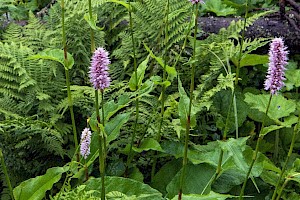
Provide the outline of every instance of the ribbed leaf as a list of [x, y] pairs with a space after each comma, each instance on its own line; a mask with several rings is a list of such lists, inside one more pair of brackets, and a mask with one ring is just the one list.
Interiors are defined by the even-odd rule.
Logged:
[[65, 63], [64, 55], [64, 51], [60, 49], [49, 49], [51, 50], [46, 50], [42, 52], [41, 53], [30, 57], [30, 59], [43, 59], [56, 61], [60, 63], [68, 70], [72, 68], [74, 64], [74, 59], [72, 55], [68, 53], [67, 54], [67, 60]]
[[[163, 199], [161, 193], [147, 185], [135, 180], [119, 177], [105, 177], [105, 187], [106, 193], [111, 193], [109, 192], [117, 191], [122, 193], [128, 196], [132, 196], [133, 199], [140, 200], [158, 200]], [[86, 182], [86, 191], [93, 190], [101, 191], [101, 179], [97, 178], [91, 178], [90, 180]]]
[[13, 192], [15, 200], [39, 200], [44, 198], [45, 196], [46, 191], [51, 189], [52, 188], [54, 183], [58, 182], [61, 178], [62, 174], [68, 171], [69, 167], [64, 166], [66, 167], [56, 167], [48, 169], [45, 175], [35, 177], [35, 178], [30, 179], [23, 182], [13, 190]]

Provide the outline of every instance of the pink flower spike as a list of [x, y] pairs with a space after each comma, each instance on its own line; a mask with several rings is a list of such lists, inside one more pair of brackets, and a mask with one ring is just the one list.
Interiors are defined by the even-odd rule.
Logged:
[[85, 128], [82, 132], [81, 137], [80, 150], [80, 154], [85, 158], [83, 159], [87, 159], [88, 155], [90, 154], [90, 150], [91, 136], [91, 132], [89, 128]]
[[284, 73], [285, 69], [286, 71], [285, 65], [286, 67], [288, 59], [287, 55], [288, 55], [287, 47], [285, 46], [282, 38], [275, 38], [270, 45], [269, 56], [269, 66], [266, 78], [264, 85], [264, 89], [266, 90], [270, 90], [270, 92], [272, 95], [277, 93], [284, 85], [284, 79], [285, 81]]
[[191, 0], [189, 1], [193, 4], [196, 4], [200, 2], [202, 4], [204, 4], [204, 1], [202, 0]]
[[109, 69], [108, 64], [109, 66], [110, 62], [108, 55], [110, 54], [104, 49], [105, 48], [99, 47], [94, 53], [92, 57], [91, 65], [89, 74], [90, 80], [90, 81], [93, 85], [93, 86], [97, 91], [98, 89], [102, 90], [109, 87], [110, 85], [111, 79], [110, 79], [108, 71]]

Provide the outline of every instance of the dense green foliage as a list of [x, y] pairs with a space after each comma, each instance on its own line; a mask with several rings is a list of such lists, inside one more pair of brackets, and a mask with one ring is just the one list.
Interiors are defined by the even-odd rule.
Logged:
[[[88, 0], [65, 0], [65, 25], [69, 58], [73, 58], [69, 64], [64, 63], [62, 49], [61, 1], [32, 0], [18, 2], [5, 0], [0, 2], [0, 52], [0, 145], [13, 187], [15, 200], [42, 199], [99, 199], [101, 188], [99, 173], [99, 136], [97, 132], [98, 123], [94, 106], [95, 93], [89, 81], [89, 72], [91, 52], [90, 28], [94, 28], [95, 47], [104, 46], [110, 53], [111, 63], [110, 68], [111, 86], [105, 90], [103, 102], [99, 102], [101, 119], [106, 126], [100, 127], [106, 138], [107, 152], [105, 178], [107, 199], [178, 199], [186, 127], [189, 122], [191, 127], [186, 174], [183, 189], [183, 199], [231, 199], [239, 195], [251, 161], [260, 129], [264, 138], [260, 147], [258, 157], [250, 174], [245, 194], [256, 199], [271, 199], [273, 193], [291, 143], [296, 141], [281, 183], [285, 183], [282, 199], [300, 199], [300, 149], [298, 92], [300, 74], [297, 55], [291, 58], [287, 67], [285, 86], [280, 94], [273, 95], [268, 114], [264, 117], [270, 95], [262, 88], [267, 69], [268, 55], [257, 55], [257, 49], [267, 47], [272, 38], [244, 39], [241, 33], [258, 19], [276, 11], [276, 1], [250, 0], [246, 8], [244, 0], [208, 0], [199, 9], [201, 15], [225, 16], [244, 15], [247, 8], [249, 12], [246, 20], [233, 21], [228, 28], [222, 28], [218, 34], [211, 34], [205, 40], [196, 40], [196, 49], [193, 49], [193, 35], [194, 25], [193, 5], [187, 0], [170, 0], [169, 8], [163, 0], [135, 0], [129, 5], [127, 1], [105, 0], [92, 0], [92, 10], [97, 16], [97, 27], [93, 27], [92, 22], [87, 19]], [[77, 161], [74, 145], [66, 88], [65, 71], [66, 64], [70, 67], [71, 87], [77, 132], [89, 126], [92, 131], [91, 153], [86, 160], [81, 157]], [[192, 64], [196, 65], [195, 86], [191, 115], [188, 116], [190, 73]], [[133, 36], [136, 44], [137, 76], [134, 71], [134, 56], [129, 23], [128, 8], [133, 12]], [[10, 199], [4, 174], [0, 169], [0, 199]], [[137, 125], [135, 130], [136, 99], [140, 101]], [[35, 16], [46, 5], [50, 5], [43, 16]], [[130, 146], [131, 134], [136, 131], [132, 151]], [[19, 19], [26, 19], [26, 24], [20, 26]], [[126, 161], [132, 152], [133, 162]], [[269, 11], [257, 11], [261, 6]], [[197, 59], [192, 59], [193, 50]], [[161, 130], [161, 138], [156, 136]], [[86, 173], [91, 177], [86, 180]]]

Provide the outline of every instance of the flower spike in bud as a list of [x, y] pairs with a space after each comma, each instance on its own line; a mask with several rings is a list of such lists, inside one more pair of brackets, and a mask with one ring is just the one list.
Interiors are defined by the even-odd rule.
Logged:
[[81, 137], [80, 150], [80, 154], [85, 158], [83, 159], [87, 159], [88, 155], [90, 154], [90, 150], [91, 136], [91, 132], [89, 128], [85, 128], [82, 132]]

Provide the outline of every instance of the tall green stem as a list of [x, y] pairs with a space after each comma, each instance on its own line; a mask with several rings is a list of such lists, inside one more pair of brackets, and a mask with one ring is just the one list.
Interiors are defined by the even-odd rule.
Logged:
[[0, 159], [2, 167], [3, 172], [5, 176], [6, 181], [10, 194], [12, 200], [14, 200], [13, 191], [13, 189], [10, 181], [9, 174], [8, 174], [4, 158], [1, 147], [0, 150]]
[[[193, 97], [195, 76], [195, 62], [193, 62], [192, 65], [191, 75], [190, 94], [190, 98], [188, 114], [187, 119], [186, 129], [185, 142], [184, 149], [183, 166], [181, 175], [180, 180], [180, 184], [179, 191], [178, 200], [181, 200], [182, 198], [183, 188], [186, 170], [188, 160], [187, 158], [188, 150], [188, 146], [190, 130], [190, 126], [191, 114]], [[198, 2], [195, 6], [195, 19], [194, 36], [193, 41], [194, 39], [193, 48], [193, 61], [195, 61], [196, 53], [196, 49], [197, 33], [198, 23], [197, 25], [198, 11], [199, 6]]]
[[236, 134], [236, 138], [240, 137], [239, 136], [238, 129], [238, 122], [237, 111], [236, 94], [236, 87], [238, 86], [238, 82], [240, 70], [240, 66], [243, 50], [245, 34], [246, 29], [246, 25], [248, 13], [248, 0], [246, 0], [246, 4], [245, 5], [246, 7], [244, 20], [244, 24], [242, 32], [242, 37], [240, 43], [240, 48], [238, 57], [238, 61], [236, 71], [235, 83], [233, 95], [233, 100], [234, 114], [235, 118]]
[[242, 200], [244, 195], [245, 188], [249, 177], [251, 173], [253, 167], [257, 158], [258, 153], [260, 144], [263, 138], [263, 135], [261, 134], [264, 127], [264, 124], [267, 117], [268, 112], [271, 102], [272, 98], [272, 94], [270, 94], [270, 97], [267, 106], [264, 118], [263, 120], [261, 129], [258, 136], [258, 142], [257, 140], [255, 151], [253, 152], [252, 161], [250, 165], [244, 182], [240, 193], [239, 199]]
[[286, 179], [279, 191], [279, 193], [276, 199], [276, 200], [280, 200], [281, 195], [283, 190], [286, 186], [290, 179]]
[[104, 134], [101, 134], [100, 125], [100, 118], [99, 107], [99, 103], [98, 90], [95, 90], [95, 105], [97, 121], [97, 133], [99, 136], [99, 168], [101, 179], [102, 188], [101, 193], [101, 200], [105, 200], [105, 180], [104, 182], [105, 174], [105, 163], [104, 159], [103, 140], [104, 142], [103, 137]]
[[[284, 173], [287, 167], [287, 165], [290, 159], [291, 155], [293, 151], [294, 146], [299, 130], [300, 118], [300, 114], [298, 117], [298, 122], [296, 126], [294, 128], [292, 139], [288, 154], [283, 167], [282, 169], [279, 177], [276, 184], [275, 190], [272, 196], [272, 200], [275, 200], [275, 198], [277, 194], [278, 188], [279, 190], [280, 183], [282, 179]], [[277, 199], [280, 199], [280, 195], [278, 195], [279, 198]]]
[[[67, 53], [66, 37], [65, 26], [65, 7], [64, 0], [61, 1], [62, 15], [62, 39], [64, 54], [65, 71], [67, 90], [68, 100], [68, 104], [70, 111], [71, 118], [72, 124], [73, 134], [75, 146], [75, 150], [77, 151], [78, 147], [78, 143], [76, 127], [74, 114], [73, 107], [73, 102], [70, 87], [70, 83], [69, 70], [66, 68], [68, 60]], [[77, 160], [79, 160], [79, 155], [77, 152]]]
[[[164, 60], [163, 73], [162, 82], [164, 83], [166, 80], [166, 69], [168, 53], [168, 31], [168, 26], [169, 4], [169, 0], [167, 0], [165, 18], [165, 39], [164, 46], [165, 44], [164, 55]], [[157, 141], [160, 142], [161, 138], [161, 132], [164, 119], [165, 95], [166, 87], [163, 83], [162, 87], [161, 98], [161, 115], [158, 132], [157, 135]], [[151, 173], [151, 181], [153, 181], [154, 176], [156, 167], [157, 159], [157, 157], [155, 157], [153, 163]]]
[[[93, 53], [95, 50], [95, 42], [94, 35], [94, 31], [91, 27], [90, 30], [91, 44], [91, 52]], [[93, 17], [91, 2], [91, 0], [88, 0], [89, 12], [89, 16], [91, 20]]]
[[[136, 91], [138, 91], [139, 88], [138, 83], [137, 67], [136, 54], [136, 49], [134, 37], [133, 23], [132, 12], [131, 4], [131, 0], [128, 1], [129, 6], [129, 10], [128, 8], [129, 14], [129, 19], [130, 31], [132, 43], [133, 53], [134, 65], [135, 79], [136, 87]], [[130, 164], [132, 159], [133, 159], [133, 154], [132, 149], [135, 137], [136, 137], [137, 125], [139, 117], [139, 103], [138, 94], [137, 92], [136, 96], [137, 97], [135, 101], [135, 120], [134, 127], [130, 144], [128, 157], [127, 160], [127, 164], [126, 169], [128, 170]]]
[[237, 86], [238, 84], [239, 74], [240, 68], [240, 64], [242, 56], [243, 46], [245, 35], [246, 25], [248, 13], [248, 0], [246, 0], [246, 8], [244, 20], [244, 24], [242, 32], [242, 37], [240, 43], [240, 48], [238, 57], [238, 61], [236, 71], [235, 85]]
[[85, 180], [87, 181], [89, 179], [88, 168], [86, 163], [86, 159], [85, 162], [84, 166], [85, 172]]
[[189, 24], [188, 29], [186, 31], [186, 35], [184, 40], [183, 45], [181, 49], [179, 54], [177, 56], [173, 65], [174, 68], [176, 68], [178, 62], [186, 46], [187, 41], [188, 37], [190, 34], [191, 28], [193, 23], [192, 19]]
[[[101, 108], [102, 112], [102, 124], [104, 128], [105, 126], [105, 122], [104, 107], [104, 90], [101, 90], [101, 104], [102, 110]], [[106, 136], [104, 133], [103, 138], [104, 151], [103, 149], [104, 153], [104, 164], [106, 165], [107, 147], [106, 142]]]
[[[99, 136], [99, 170], [101, 178], [101, 200], [105, 200], [105, 152], [106, 147], [104, 134], [101, 134], [100, 125], [101, 122], [99, 110], [99, 95], [98, 90], [95, 90], [95, 104], [97, 123], [97, 133]], [[95, 50], [95, 45], [94, 32], [92, 28], [90, 28], [91, 46], [91, 52], [93, 53]], [[93, 15], [92, 11], [91, 0], [88, 0], [89, 11], [89, 15], [90, 19], [93, 19]], [[102, 114], [103, 118], [102, 123], [104, 128], [104, 116], [103, 111], [104, 113], [103, 104], [103, 91], [101, 91], [102, 99], [102, 103], [101, 101], [102, 107]]]
[[[229, 118], [231, 111], [232, 106], [234, 97], [233, 93], [232, 96], [228, 110], [226, 120], [223, 136], [222, 140], [225, 141], [227, 140], [228, 126], [229, 122]], [[221, 148], [218, 162], [218, 166], [217, 166], [215, 179], [217, 179], [222, 170], [222, 165], [224, 152]]]
[[[233, 106], [235, 120], [236, 136], [237, 139], [238, 137], [238, 126], [237, 107], [235, 91], [238, 84], [239, 73], [240, 67], [240, 63], [242, 55], [243, 46], [245, 34], [246, 25], [248, 12], [248, 0], [246, 2], [246, 10], [244, 20], [244, 24], [242, 32], [242, 37], [240, 43], [240, 47], [238, 57], [238, 61], [236, 69], [236, 75], [233, 89], [232, 93], [232, 97], [227, 115], [225, 127], [223, 136], [223, 140], [225, 141], [227, 137], [228, 130], [229, 118], [231, 110], [232, 104]], [[221, 148], [218, 165], [216, 172], [216, 179], [219, 174], [220, 174], [221, 170], [221, 167], [223, 159], [223, 155], [224, 153], [222, 149]], [[227, 58], [227, 65], [230, 66], [229, 61]], [[228, 72], [231, 74], [231, 69], [229, 68]]]

